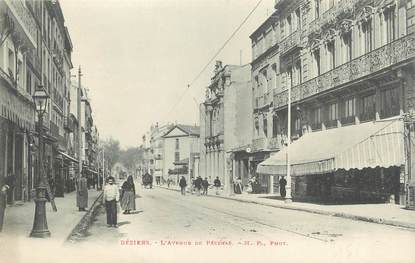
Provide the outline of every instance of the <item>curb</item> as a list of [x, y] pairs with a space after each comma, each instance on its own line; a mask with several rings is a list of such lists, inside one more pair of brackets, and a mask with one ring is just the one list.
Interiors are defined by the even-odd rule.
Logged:
[[65, 240], [65, 243], [68, 242], [72, 243], [76, 241], [81, 237], [85, 236], [86, 233], [96, 215], [98, 211], [98, 209], [101, 205], [102, 204], [102, 200], [103, 192], [101, 192], [96, 199], [89, 210], [87, 212], [81, 219], [68, 236]]
[[[305, 212], [323, 215], [330, 216], [338, 217], [358, 221], [362, 221], [372, 223], [387, 225], [415, 230], [415, 224], [400, 221], [381, 218], [362, 216], [340, 212], [334, 212], [316, 209], [312, 209], [300, 207], [289, 205], [269, 204], [253, 200], [246, 200], [232, 197], [216, 195], [208, 195], [208, 197], [212, 197], [224, 199], [246, 203], [256, 204], [271, 207], [284, 209]], [[161, 187], [158, 188], [179, 192], [180, 190], [176, 189]]]

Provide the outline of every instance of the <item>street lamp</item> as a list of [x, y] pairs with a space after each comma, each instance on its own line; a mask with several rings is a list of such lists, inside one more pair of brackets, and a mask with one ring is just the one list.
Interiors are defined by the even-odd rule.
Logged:
[[49, 96], [44, 89], [43, 86], [39, 86], [35, 91], [33, 97], [34, 102], [36, 107], [36, 111], [38, 115], [38, 133], [39, 145], [38, 149], [39, 159], [38, 171], [39, 173], [38, 177], [38, 181], [36, 189], [35, 204], [35, 213], [32, 231], [29, 236], [41, 238], [50, 237], [51, 233], [48, 229], [45, 206], [46, 201], [47, 185], [46, 179], [45, 172], [43, 165], [44, 146], [43, 139], [43, 116], [47, 111], [49, 104]]

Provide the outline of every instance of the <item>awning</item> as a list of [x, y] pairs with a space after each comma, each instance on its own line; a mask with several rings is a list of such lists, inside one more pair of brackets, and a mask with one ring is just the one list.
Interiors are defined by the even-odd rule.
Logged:
[[72, 161], [73, 162], [78, 163], [78, 160], [77, 160], [71, 156], [63, 152], [59, 151], [57, 152], [61, 155], [63, 155], [61, 156]]
[[[290, 149], [291, 176], [296, 176], [328, 173], [340, 169], [346, 169], [344, 170], [382, 167], [399, 166], [405, 164], [404, 141], [404, 127], [402, 118], [395, 118], [373, 122], [369, 122], [316, 132], [307, 133], [291, 144]], [[257, 168], [257, 172], [262, 174], [281, 175], [286, 175], [287, 151], [286, 147], [259, 164]]]

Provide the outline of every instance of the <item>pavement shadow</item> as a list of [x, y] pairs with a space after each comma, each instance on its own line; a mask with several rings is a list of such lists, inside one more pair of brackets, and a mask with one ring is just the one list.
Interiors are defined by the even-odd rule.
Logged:
[[123, 222], [118, 222], [119, 227], [120, 226], [130, 224], [132, 223], [129, 221], [121, 221]]
[[132, 211], [128, 214], [138, 214], [144, 212], [143, 210], [139, 210], [135, 211]]

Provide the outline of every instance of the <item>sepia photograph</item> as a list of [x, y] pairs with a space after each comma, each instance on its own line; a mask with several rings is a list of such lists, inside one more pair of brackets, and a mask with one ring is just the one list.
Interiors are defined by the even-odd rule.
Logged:
[[0, 263], [115, 263], [223, 263], [313, 262], [318, 263], [415, 263], [415, 0], [0, 0]]

